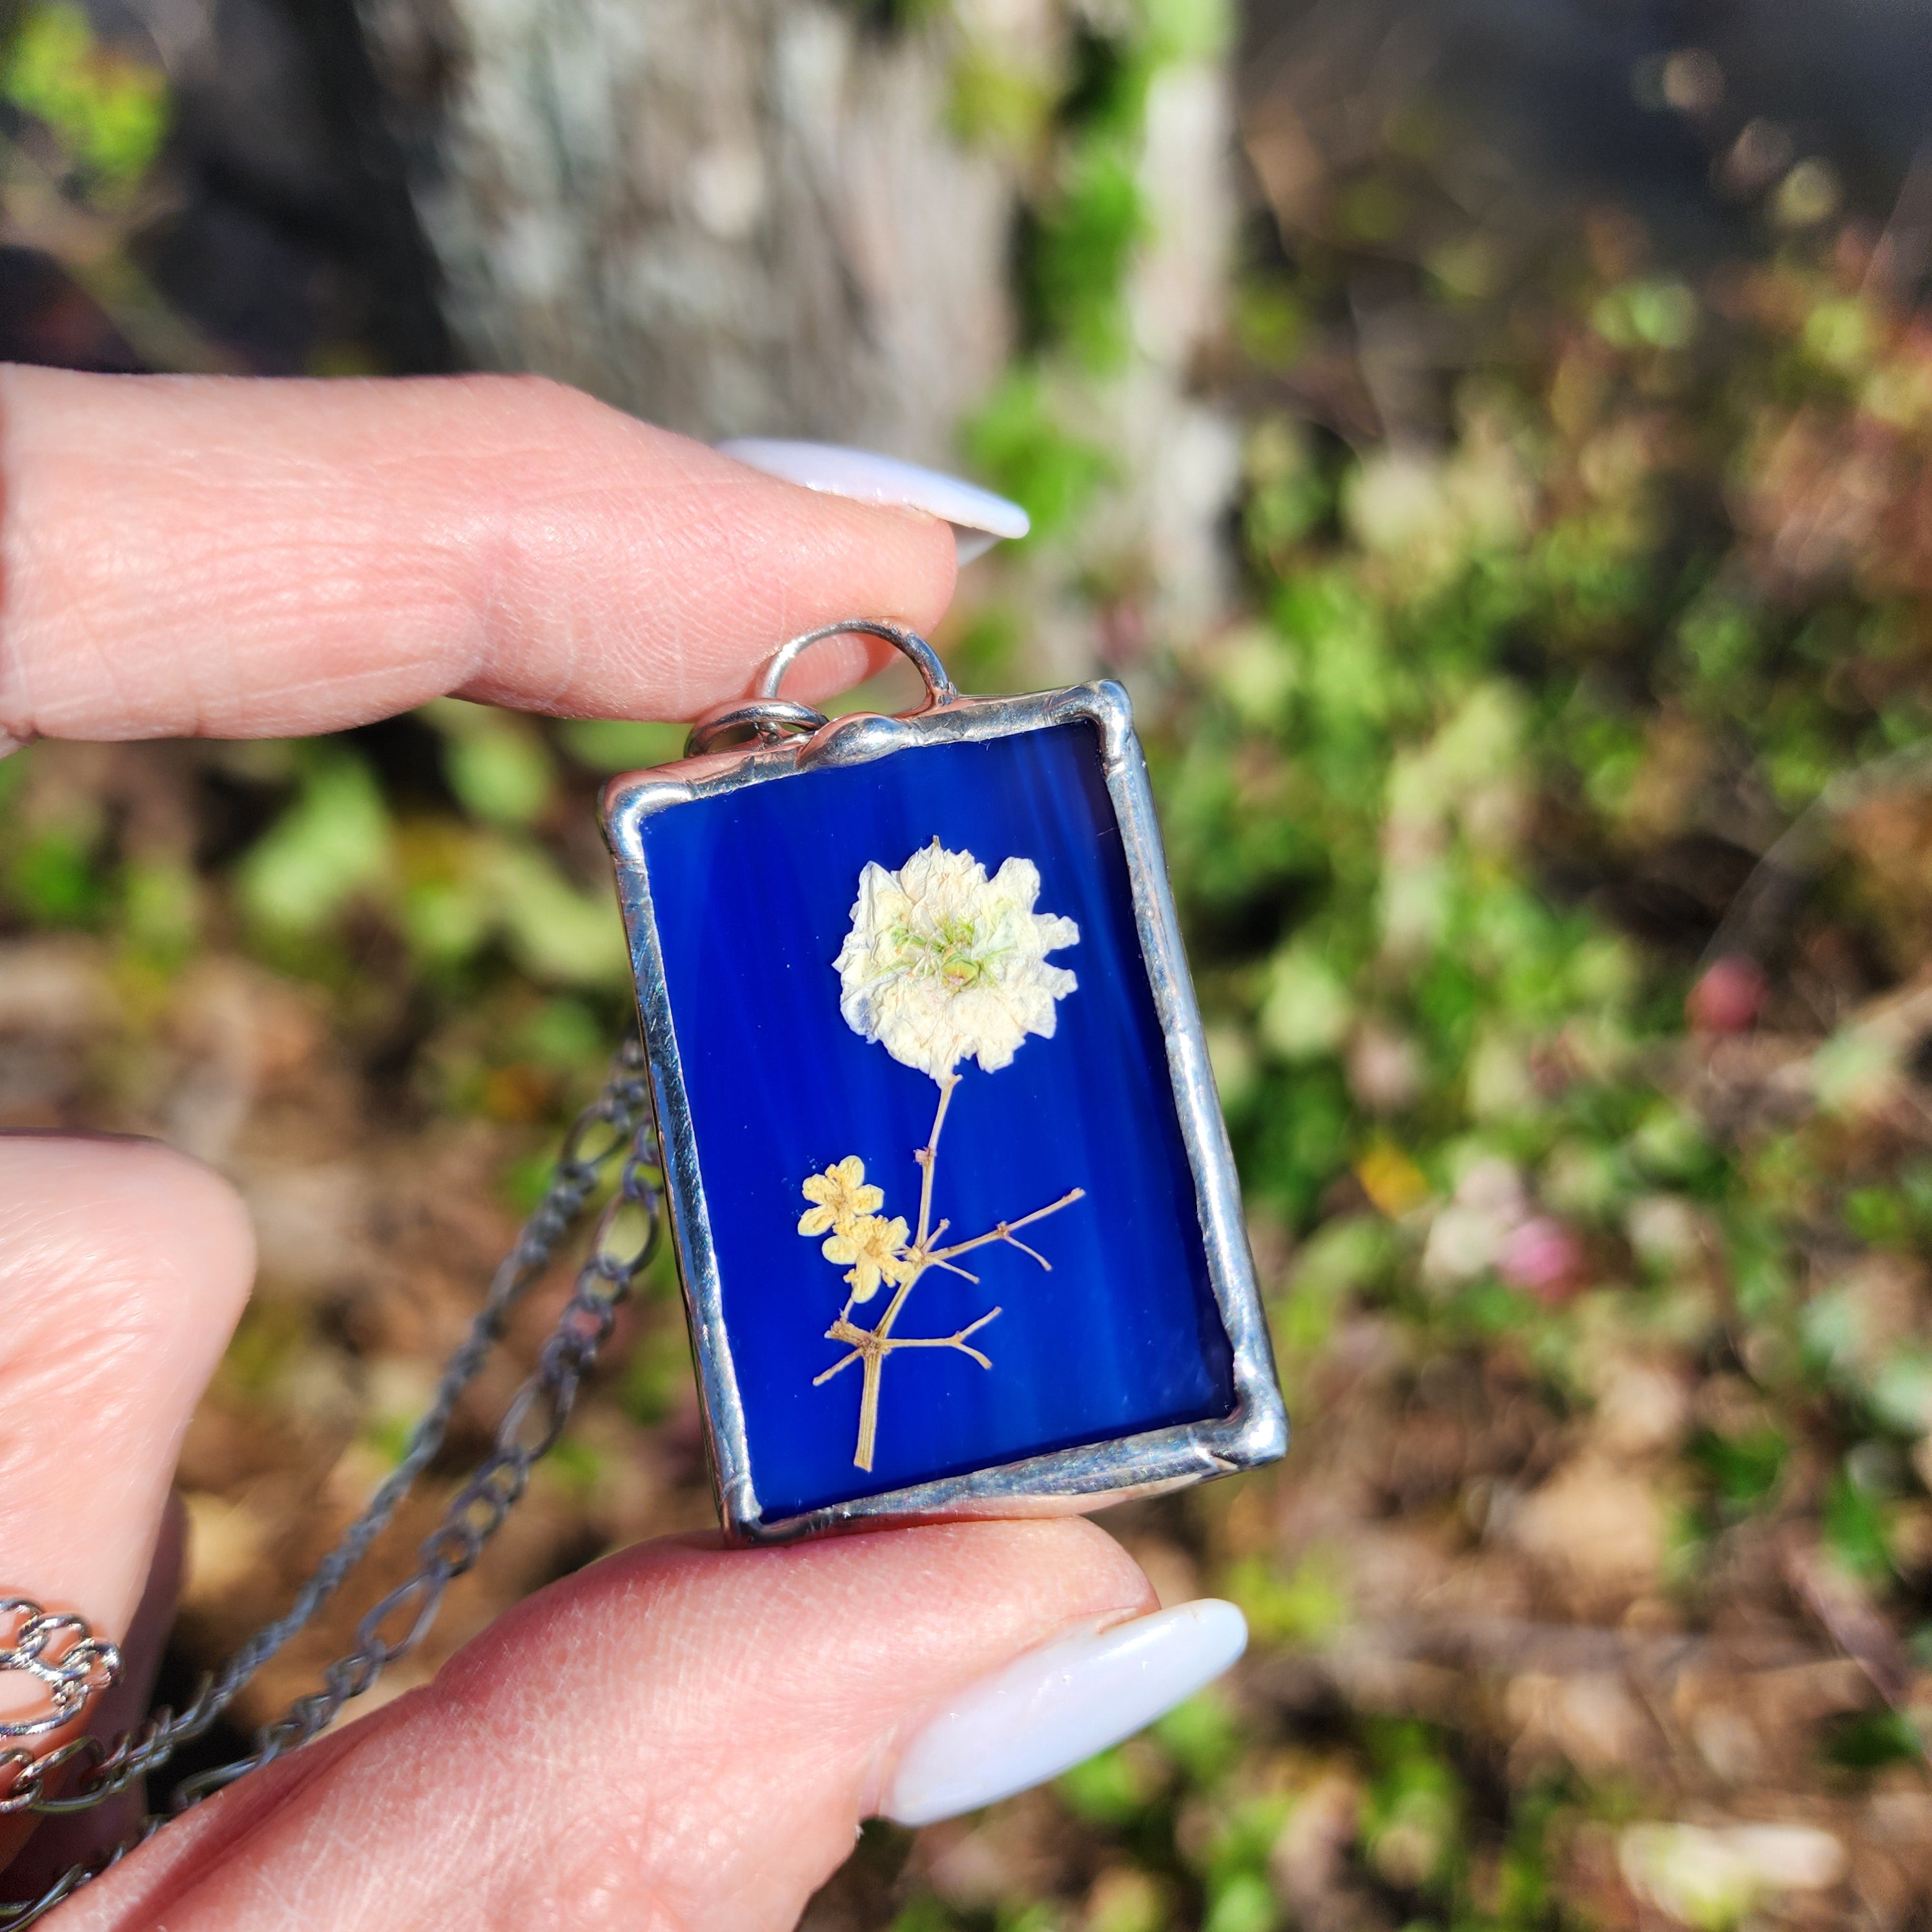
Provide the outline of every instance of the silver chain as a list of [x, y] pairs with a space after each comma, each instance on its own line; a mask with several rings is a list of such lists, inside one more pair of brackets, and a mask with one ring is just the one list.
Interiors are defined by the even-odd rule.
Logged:
[[201, 1685], [182, 1712], [157, 1708], [141, 1727], [109, 1743], [88, 1736], [36, 1754], [20, 1740], [58, 1728], [118, 1674], [119, 1657], [73, 1617], [49, 1616], [23, 1600], [0, 1599], [0, 1616], [18, 1623], [10, 1650], [0, 1650], [0, 1669], [26, 1670], [48, 1688], [50, 1714], [16, 1727], [0, 1726], [0, 1812], [60, 1815], [92, 1809], [161, 1768], [180, 1747], [208, 1731], [260, 1670], [311, 1621], [357, 1565], [440, 1448], [457, 1403], [504, 1334], [510, 1313], [542, 1275], [615, 1163], [617, 1185], [597, 1225], [570, 1299], [499, 1425], [492, 1448], [451, 1500], [436, 1529], [422, 1544], [416, 1570], [363, 1616], [350, 1650], [326, 1671], [322, 1687], [258, 1732], [250, 1754], [184, 1782], [166, 1813], [148, 1817], [136, 1835], [91, 1864], [70, 1868], [33, 1900], [0, 1906], [0, 1932], [22, 1932], [175, 1816], [228, 1784], [313, 1738], [428, 1634], [450, 1583], [470, 1569], [526, 1488], [532, 1468], [561, 1436], [582, 1384], [660, 1238], [662, 1180], [644, 1054], [634, 1038], [617, 1052], [602, 1094], [574, 1122], [544, 1196], [494, 1276], [483, 1306], [444, 1369], [430, 1406], [412, 1427], [400, 1461], [280, 1619], [257, 1633]]
[[[0, 1649], [0, 1671], [26, 1676], [38, 1682], [46, 1697], [46, 1709], [37, 1714], [0, 1724], [0, 1739], [24, 1739], [50, 1734], [80, 1714], [92, 1699], [118, 1680], [122, 1664], [117, 1648], [95, 1639], [84, 1619], [75, 1616], [49, 1613], [29, 1599], [0, 1598], [0, 1618], [14, 1624], [13, 1640]], [[27, 1757], [25, 1750], [15, 1750], [6, 1755]]]

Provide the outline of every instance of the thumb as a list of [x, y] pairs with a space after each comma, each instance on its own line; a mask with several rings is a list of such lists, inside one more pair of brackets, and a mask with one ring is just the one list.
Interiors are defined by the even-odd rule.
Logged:
[[[880, 1809], [925, 1816], [945, 1780], [962, 1804], [983, 1802], [1124, 1735], [1232, 1660], [1239, 1616], [1225, 1606], [1207, 1644], [1190, 1637], [1148, 1670], [1144, 1630], [1190, 1616], [1178, 1611], [1096, 1640], [1093, 1630], [1153, 1607], [1145, 1578], [1111, 1539], [1082, 1521], [946, 1524], [754, 1552], [659, 1544], [618, 1556], [530, 1600], [458, 1654], [434, 1683], [240, 1784], [165, 1832], [67, 1907], [69, 1932], [154, 1926], [196, 1932], [272, 1924], [328, 1924], [333, 1932], [406, 1932], [461, 1923], [569, 1925], [581, 1932], [784, 1932], [852, 1846], [861, 1818]], [[1086, 1686], [1058, 1762], [1015, 1735], [1068, 1716], [1067, 1686]], [[1141, 1682], [1066, 1664], [1082, 1646], [1115, 1660], [1138, 1646]], [[962, 1781], [946, 1739], [1004, 1759]], [[1025, 1652], [1049, 1660], [1029, 1688]]]
[[[191, 1411], [233, 1327], [252, 1272], [253, 1240], [238, 1200], [221, 1180], [183, 1156], [150, 1142], [80, 1137], [0, 1135], [0, 1598], [31, 1598], [51, 1612], [84, 1617], [98, 1637], [123, 1645], [151, 1570], [180, 1442]], [[17, 1724], [42, 1716], [40, 1686], [28, 1674], [0, 1669], [0, 1718]], [[148, 1627], [128, 1660], [130, 1688], [153, 1664], [166, 1615], [158, 1592]], [[0, 1868], [5, 1867], [33, 1821], [0, 1817]], [[36, 1753], [62, 1743], [72, 1726], [26, 1741]], [[86, 1713], [90, 1725], [112, 1726], [112, 1700]], [[0, 1879], [0, 1900], [19, 1895]]]

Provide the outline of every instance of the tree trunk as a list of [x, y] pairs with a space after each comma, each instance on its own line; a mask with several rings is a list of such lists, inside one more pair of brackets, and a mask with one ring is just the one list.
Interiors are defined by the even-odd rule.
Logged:
[[955, 424], [1002, 367], [1012, 334], [1006, 274], [1015, 190], [1010, 170], [947, 133], [947, 64], [939, 36], [869, 28], [860, 8], [814, 0], [362, 0], [371, 49], [405, 121], [418, 207], [445, 277], [445, 314], [470, 358], [482, 366], [541, 370], [657, 422], [708, 438], [754, 432], [853, 442], [933, 462], [951, 459]]

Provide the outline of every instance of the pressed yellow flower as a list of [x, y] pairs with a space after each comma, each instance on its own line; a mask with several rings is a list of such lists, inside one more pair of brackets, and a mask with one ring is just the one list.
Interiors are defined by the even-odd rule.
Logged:
[[912, 1272], [913, 1264], [902, 1255], [909, 1232], [906, 1220], [868, 1214], [854, 1220], [824, 1242], [821, 1252], [827, 1259], [838, 1264], [851, 1264], [844, 1278], [853, 1292], [853, 1300], [862, 1303], [871, 1299], [884, 1281], [898, 1285]]
[[871, 1215], [884, 1204], [883, 1190], [865, 1184], [865, 1168], [860, 1157], [854, 1154], [804, 1180], [802, 1190], [807, 1200], [814, 1204], [800, 1217], [796, 1231], [802, 1236], [812, 1236], [842, 1229], [860, 1216]]
[[1010, 856], [992, 878], [970, 852], [949, 850], [934, 839], [893, 873], [873, 862], [863, 868], [850, 931], [835, 965], [841, 976], [842, 1016], [862, 1038], [884, 1044], [892, 1058], [942, 1081], [967, 1057], [989, 1072], [1007, 1066], [1028, 1034], [1053, 1036], [1056, 1001], [1076, 988], [1074, 974], [1046, 962], [1045, 954], [1078, 943], [1078, 928], [1071, 919], [1034, 912], [1041, 878], [1030, 860]]

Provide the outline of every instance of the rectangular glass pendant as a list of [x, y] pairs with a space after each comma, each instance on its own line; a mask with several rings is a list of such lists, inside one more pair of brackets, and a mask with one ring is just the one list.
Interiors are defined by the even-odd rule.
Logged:
[[1243, 1228], [1238, 1188], [1163, 867], [1145, 770], [1124, 691], [1105, 682], [1035, 696], [952, 700], [905, 718], [856, 716], [789, 741], [711, 753], [613, 782], [604, 804], [639, 992], [672, 1216], [723, 1521], [736, 1538], [777, 1540], [861, 1518], [1039, 1513], [1082, 1508], [1264, 1463], [1284, 1452], [1288, 1431]]

